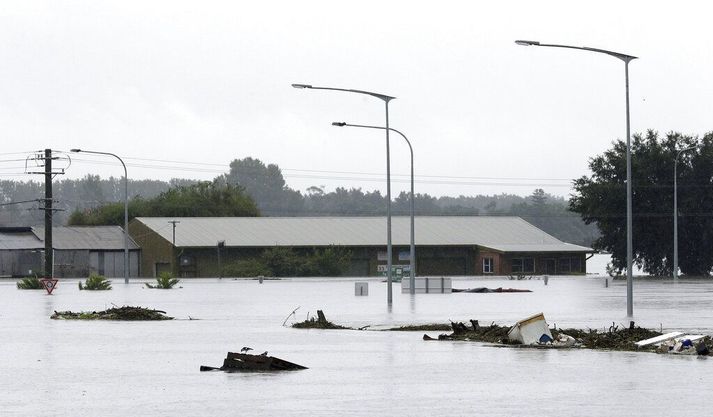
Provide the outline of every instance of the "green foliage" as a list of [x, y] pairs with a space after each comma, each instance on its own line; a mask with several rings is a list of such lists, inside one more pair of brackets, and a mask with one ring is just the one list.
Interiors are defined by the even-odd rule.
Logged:
[[40, 282], [39, 278], [36, 276], [31, 277], [27, 277], [23, 278], [16, 284], [18, 289], [35, 290], [44, 288]]
[[272, 271], [259, 259], [244, 259], [233, 262], [223, 266], [222, 275], [228, 277], [247, 277], [268, 276], [272, 276]]
[[78, 284], [80, 290], [100, 291], [103, 290], [112, 290], [111, 282], [103, 276], [93, 273], [92, 272], [83, 285], [81, 281]]
[[345, 248], [334, 246], [322, 249], [307, 250], [297, 251], [290, 248], [276, 247], [265, 249], [258, 257], [240, 260], [223, 266], [223, 276], [240, 277], [270, 276], [281, 277], [308, 276], [340, 276], [349, 269], [351, 257], [351, 252]]
[[[131, 200], [128, 208], [129, 218], [140, 217], [226, 217], [255, 216], [259, 215], [256, 205], [241, 187], [224, 183], [220, 181], [213, 181], [172, 188], [151, 199], [136, 198]], [[110, 203], [96, 208], [73, 212], [68, 221], [68, 225], [124, 225], [124, 203]]]
[[273, 276], [282, 277], [297, 276], [302, 275], [302, 268], [306, 260], [304, 257], [300, 257], [293, 248], [279, 247], [272, 247], [264, 251], [261, 256], [261, 259], [265, 266], [271, 271]]
[[171, 289], [181, 281], [176, 278], [174, 278], [172, 273], [168, 272], [161, 272], [156, 279], [156, 283], [157, 284], [153, 285], [149, 283], [144, 283], [148, 288], [157, 289]]
[[338, 276], [345, 272], [349, 268], [351, 259], [351, 252], [342, 247], [331, 246], [323, 249], [318, 249], [309, 257], [303, 265], [301, 275], [310, 276]]
[[[678, 150], [695, 146], [694, 150], [680, 154], [677, 165], [679, 248], [679, 266], [684, 274], [695, 275], [709, 275], [713, 266], [713, 219], [708, 208], [713, 206], [713, 133], [708, 133], [701, 139], [672, 132], [663, 137], [651, 130], [645, 136], [634, 135], [632, 143], [633, 237], [634, 262], [647, 273], [667, 276], [672, 273], [673, 251], [673, 190], [674, 164]], [[626, 143], [617, 140], [610, 149], [590, 161], [591, 176], [578, 179], [574, 182], [575, 193], [570, 202], [571, 209], [581, 215], [585, 222], [597, 224], [602, 234], [594, 243], [595, 247], [612, 253], [614, 273], [623, 271], [626, 265]]]

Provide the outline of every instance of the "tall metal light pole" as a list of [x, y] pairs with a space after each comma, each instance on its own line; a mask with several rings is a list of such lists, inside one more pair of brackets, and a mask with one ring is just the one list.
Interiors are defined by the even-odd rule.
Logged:
[[692, 150], [696, 148], [696, 146], [692, 146], [687, 148], [679, 150], [676, 154], [674, 162], [674, 186], [673, 190], [674, 194], [674, 206], [673, 210], [674, 222], [674, 240], [673, 269], [673, 277], [675, 281], [678, 279], [678, 220], [677, 197], [677, 166], [678, 160], [681, 154], [686, 151]]
[[343, 126], [375, 129], [390, 130], [399, 134], [407, 143], [410, 151], [410, 187], [411, 185], [410, 194], [410, 282], [410, 294], [415, 294], [415, 270], [416, 266], [415, 257], [415, 215], [414, 192], [414, 169], [413, 148], [408, 138], [401, 132], [396, 129], [376, 126], [351, 124], [343, 122], [333, 122], [331, 125], [343, 127]]
[[390, 306], [393, 300], [392, 289], [392, 249], [391, 226], [391, 196], [390, 163], [389, 120], [389, 103], [394, 97], [372, 92], [360, 90], [325, 87], [318, 87], [306, 84], [292, 84], [292, 87], [300, 89], [308, 89], [323, 90], [340, 91], [361, 94], [369, 95], [383, 100], [385, 104], [386, 136], [386, 158], [387, 180], [387, 271], [387, 302]]
[[71, 152], [79, 153], [79, 152], [91, 154], [106, 155], [112, 156], [118, 159], [122, 164], [124, 171], [124, 280], [127, 285], [129, 282], [129, 250], [128, 219], [128, 177], [126, 165], [120, 157], [112, 153], [106, 152], [82, 150], [83, 149], [70, 149]]
[[630, 114], [629, 105], [629, 83], [628, 68], [629, 62], [637, 58], [637, 57], [607, 50], [588, 47], [579, 47], [566, 45], [552, 44], [546, 44], [536, 41], [520, 40], [516, 40], [515, 43], [522, 46], [537, 46], [563, 48], [581, 50], [606, 54], [622, 60], [625, 65], [626, 119], [627, 150], [626, 155], [627, 177], [626, 183], [627, 203], [627, 317], [633, 318], [633, 256], [632, 233], [632, 189], [631, 166]]

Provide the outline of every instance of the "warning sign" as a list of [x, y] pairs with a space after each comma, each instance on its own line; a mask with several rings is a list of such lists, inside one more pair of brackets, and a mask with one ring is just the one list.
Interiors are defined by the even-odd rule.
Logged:
[[52, 278], [44, 278], [39, 280], [40, 282], [47, 292], [47, 293], [51, 295], [54, 289], [55, 289], [58, 282], [58, 279]]

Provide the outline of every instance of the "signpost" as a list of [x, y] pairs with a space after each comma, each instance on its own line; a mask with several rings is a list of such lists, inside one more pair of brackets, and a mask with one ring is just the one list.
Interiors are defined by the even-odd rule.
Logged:
[[41, 284], [47, 292], [50, 296], [56, 287], [58, 282], [58, 279], [54, 278], [43, 278], [39, 280]]

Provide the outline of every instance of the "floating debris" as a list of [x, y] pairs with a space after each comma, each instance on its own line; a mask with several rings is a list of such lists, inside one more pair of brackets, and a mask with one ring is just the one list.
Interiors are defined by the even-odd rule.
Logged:
[[166, 316], [166, 311], [155, 310], [141, 307], [126, 306], [121, 307], [116, 307], [101, 311], [83, 312], [57, 311], [49, 318], [53, 319], [76, 320], [108, 320], [131, 321], [173, 320], [173, 317]]
[[308, 369], [308, 368], [276, 357], [268, 356], [267, 351], [260, 355], [256, 355], [244, 353], [240, 353], [228, 352], [227, 356], [224, 360], [223, 366], [219, 367], [200, 366], [200, 372], [209, 371], [242, 372], [269, 371], [286, 371]]
[[533, 291], [526, 289], [504, 288], [500, 287], [493, 289], [488, 288], [484, 287], [476, 287], [478, 288], [466, 289], [459, 289], [453, 288], [452, 291], [454, 293], [528, 293]]
[[353, 328], [337, 325], [327, 320], [322, 310], [317, 310], [317, 317], [310, 317], [305, 321], [292, 324], [292, 327], [296, 328], [300, 328], [331, 329], [341, 329], [354, 330]]
[[432, 323], [432, 324], [413, 325], [409, 325], [392, 328], [384, 329], [386, 331], [446, 331], [451, 329], [451, 325], [447, 324]]

